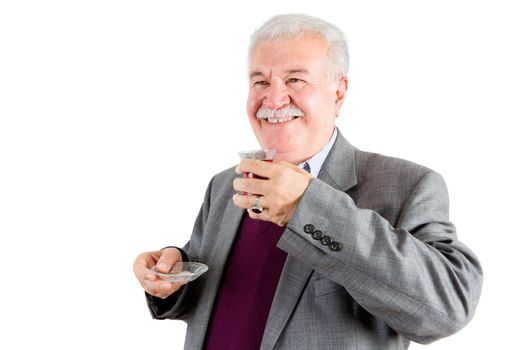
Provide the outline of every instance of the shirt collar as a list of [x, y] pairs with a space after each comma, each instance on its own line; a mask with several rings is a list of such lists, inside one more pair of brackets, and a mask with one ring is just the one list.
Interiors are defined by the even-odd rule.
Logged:
[[308, 163], [310, 170], [311, 175], [315, 178], [317, 178], [322, 167], [327, 157], [335, 142], [338, 133], [337, 128], [334, 128], [332, 135], [328, 143], [316, 154], [306, 161], [298, 165], [299, 167], [304, 168], [305, 163]]

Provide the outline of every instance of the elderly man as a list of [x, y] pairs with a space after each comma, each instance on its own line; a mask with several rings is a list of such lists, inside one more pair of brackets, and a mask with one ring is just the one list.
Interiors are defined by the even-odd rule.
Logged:
[[[158, 319], [182, 319], [188, 323], [185, 349], [406, 349], [411, 341], [429, 343], [460, 330], [473, 316], [480, 293], [482, 281], [481, 267], [475, 255], [457, 239], [454, 227], [448, 217], [448, 200], [445, 182], [434, 171], [407, 161], [361, 151], [349, 144], [335, 126], [347, 89], [348, 54], [344, 37], [335, 26], [318, 19], [302, 15], [286, 15], [273, 17], [253, 34], [249, 60], [250, 89], [247, 104], [248, 116], [257, 139], [263, 148], [277, 150], [274, 163], [243, 159], [237, 167], [217, 174], [210, 183], [190, 240], [184, 248], [170, 248], [142, 254], [135, 260], [134, 271], [144, 289], [152, 315]], [[186, 284], [163, 282], [149, 271], [153, 266], [166, 273], [176, 261], [203, 261], [210, 270], [197, 280]], [[242, 178], [241, 173], [254, 173], [254, 178]]]

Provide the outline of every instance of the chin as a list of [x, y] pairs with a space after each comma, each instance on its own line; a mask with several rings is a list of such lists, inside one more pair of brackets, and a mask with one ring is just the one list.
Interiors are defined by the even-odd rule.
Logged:
[[[271, 142], [273, 143], [268, 143], [262, 148], [267, 149], [271, 149], [276, 151], [277, 152], [276, 159], [283, 160], [288, 160], [289, 156], [297, 152], [298, 148], [296, 145], [288, 143], [284, 143], [286, 144]], [[280, 157], [280, 155], [286, 157], [284, 158]]]

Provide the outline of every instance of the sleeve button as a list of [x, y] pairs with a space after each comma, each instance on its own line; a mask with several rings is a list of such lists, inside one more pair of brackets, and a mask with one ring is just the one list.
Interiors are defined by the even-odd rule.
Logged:
[[318, 230], [317, 230], [313, 232], [312, 237], [313, 239], [317, 240], [321, 240], [323, 238], [323, 234], [322, 231]]
[[315, 229], [315, 226], [311, 224], [308, 224], [304, 226], [304, 232], [308, 234], [310, 234], [314, 233]]
[[329, 245], [329, 249], [332, 251], [336, 252], [341, 250], [343, 246], [341, 243], [337, 242], [333, 242]]
[[322, 245], [328, 246], [332, 243], [332, 239], [328, 236], [324, 236], [321, 240]]

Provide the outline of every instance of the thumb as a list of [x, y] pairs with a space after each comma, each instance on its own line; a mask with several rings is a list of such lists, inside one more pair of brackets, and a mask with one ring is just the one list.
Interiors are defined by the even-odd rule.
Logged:
[[182, 261], [182, 256], [180, 252], [177, 248], [166, 248], [161, 251], [161, 255], [158, 260], [156, 266], [158, 271], [162, 273], [168, 273], [172, 268], [175, 263]]

